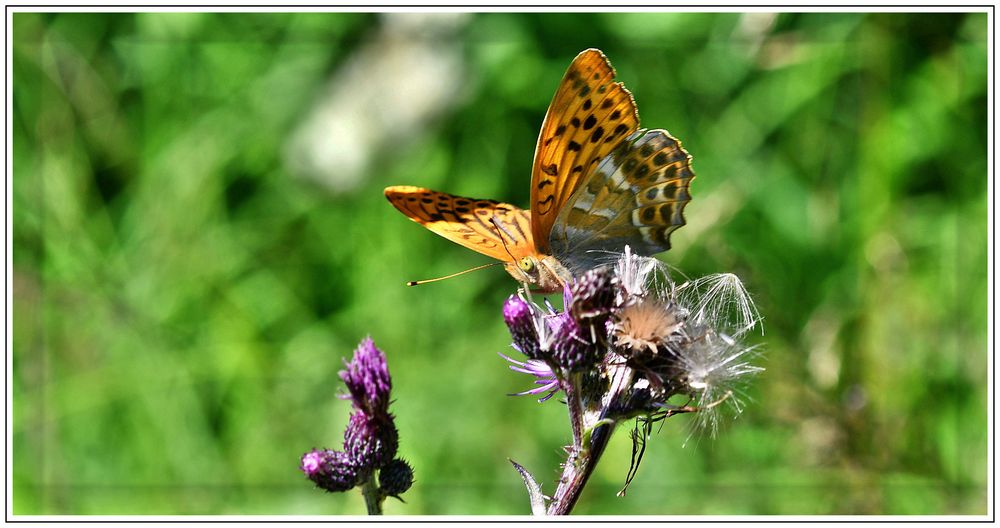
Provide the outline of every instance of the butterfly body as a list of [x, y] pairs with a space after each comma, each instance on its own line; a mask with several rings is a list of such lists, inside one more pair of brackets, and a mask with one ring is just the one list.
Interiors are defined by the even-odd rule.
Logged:
[[579, 54], [567, 70], [549, 108], [538, 139], [532, 172], [530, 212], [507, 203], [462, 197], [411, 186], [396, 186], [385, 189], [387, 200], [408, 217], [441, 236], [503, 262], [510, 275], [543, 291], [558, 291], [578, 273], [610, 261], [628, 245], [638, 254], [650, 255], [669, 249], [669, 234], [684, 224], [683, 207], [691, 200], [687, 189], [694, 175], [690, 167], [690, 157], [678, 141], [663, 130], [638, 129], [638, 115], [633, 98], [620, 82], [613, 82], [614, 71], [600, 50], [590, 49]]
[[510, 275], [520, 282], [535, 285], [538, 291], [549, 292], [560, 291], [565, 284], [569, 283], [572, 279], [570, 272], [561, 262], [551, 255], [538, 255], [525, 257], [516, 262], [505, 263], [505, 268]]

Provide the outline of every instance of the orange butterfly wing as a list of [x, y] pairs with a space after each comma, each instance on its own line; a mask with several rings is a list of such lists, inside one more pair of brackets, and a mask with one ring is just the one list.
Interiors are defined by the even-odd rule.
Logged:
[[536, 146], [531, 183], [531, 232], [538, 251], [550, 255], [549, 235], [559, 212], [579, 185], [616, 146], [638, 128], [639, 117], [632, 95], [620, 82], [613, 82], [614, 70], [602, 52], [596, 49], [589, 49], [580, 53], [570, 65], [559, 86], [546, 114]]
[[536, 253], [532, 240], [530, 213], [515, 206], [497, 201], [462, 197], [413, 186], [393, 186], [385, 189], [384, 194], [393, 206], [409, 218], [437, 234], [470, 249], [501, 261], [508, 262]]
[[695, 175], [691, 167], [691, 157], [677, 140], [663, 129], [647, 130], [640, 129], [620, 143], [610, 155], [603, 159], [596, 169], [569, 199], [559, 214], [550, 234], [551, 253], [573, 273], [608, 262], [627, 244], [639, 255], [652, 255], [670, 248], [669, 234], [685, 224], [683, 209], [691, 199], [689, 187]]

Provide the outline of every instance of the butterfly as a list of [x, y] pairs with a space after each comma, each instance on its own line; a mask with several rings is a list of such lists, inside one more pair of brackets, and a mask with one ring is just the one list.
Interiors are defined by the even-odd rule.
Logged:
[[492, 200], [467, 198], [413, 186], [391, 186], [383, 191], [389, 202], [407, 217], [449, 240], [500, 261], [511, 276], [544, 292], [560, 291], [578, 273], [608, 263], [628, 245], [637, 254], [650, 255], [670, 249], [669, 234], [685, 224], [683, 208], [690, 201], [689, 184], [694, 177], [689, 155], [665, 129], [640, 129], [638, 112], [632, 95], [621, 82], [614, 81], [615, 72], [603, 52], [592, 48], [583, 51], [573, 60], [562, 79], [545, 116], [537, 142], [532, 168], [529, 210]]

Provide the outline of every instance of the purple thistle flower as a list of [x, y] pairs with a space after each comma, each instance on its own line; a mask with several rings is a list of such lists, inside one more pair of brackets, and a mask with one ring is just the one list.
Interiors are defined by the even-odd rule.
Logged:
[[353, 402], [353, 410], [344, 433], [343, 451], [321, 450], [314, 449], [301, 457], [299, 469], [320, 488], [333, 492], [342, 492], [355, 487], [360, 487], [369, 514], [381, 514], [383, 501], [389, 496], [397, 497], [413, 484], [413, 469], [405, 462], [395, 459], [399, 444], [399, 435], [392, 415], [389, 411], [391, 382], [385, 355], [377, 348], [371, 338], [367, 336], [358, 346], [349, 362], [345, 362], [345, 369], [338, 374], [347, 387], [349, 395], [340, 396]]
[[398, 446], [398, 432], [393, 422], [392, 415], [370, 416], [361, 411], [351, 414], [349, 424], [344, 434], [344, 449], [352, 463], [359, 468], [359, 472], [365, 475], [370, 475], [374, 470], [382, 467], [395, 457]]
[[510, 363], [509, 368], [516, 372], [532, 375], [536, 378], [534, 382], [538, 387], [517, 393], [510, 394], [514, 396], [533, 395], [548, 393], [537, 401], [543, 402], [549, 399], [560, 390], [559, 382], [555, 374], [545, 361], [533, 359], [530, 359], [525, 362], [520, 362], [502, 354], [499, 354]]
[[358, 473], [346, 454], [339, 451], [314, 449], [302, 455], [300, 467], [304, 474], [320, 488], [330, 492], [341, 492], [353, 488], [358, 482]]
[[391, 381], [385, 356], [375, 345], [371, 338], [367, 337], [361, 343], [355, 351], [351, 361], [346, 363], [346, 370], [339, 371], [339, 375], [347, 387], [355, 407], [363, 411], [370, 416], [387, 415], [391, 388]]
[[[577, 372], [586, 370], [593, 366], [598, 360], [598, 346], [601, 340], [595, 327], [589, 324], [583, 325], [568, 312], [552, 317], [548, 320], [553, 330], [554, 340], [553, 345], [553, 361], [559, 366], [571, 372]], [[603, 331], [605, 325], [601, 324], [599, 331]]]
[[324, 459], [324, 451], [313, 449], [313, 450], [303, 455], [300, 464], [300, 468], [307, 476], [311, 476], [319, 472], [323, 469]]
[[541, 359], [544, 355], [542, 348], [539, 343], [539, 338], [536, 325], [536, 313], [532, 305], [517, 295], [511, 295], [505, 302], [503, 306], [503, 316], [512, 337], [513, 347], [529, 358], [534, 360]]

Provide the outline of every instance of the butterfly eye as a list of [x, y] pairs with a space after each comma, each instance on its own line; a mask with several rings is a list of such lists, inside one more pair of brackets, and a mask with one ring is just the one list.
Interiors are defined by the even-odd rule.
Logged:
[[518, 264], [521, 270], [527, 273], [532, 273], [535, 269], [535, 264], [534, 260], [529, 257], [525, 257], [520, 260]]

